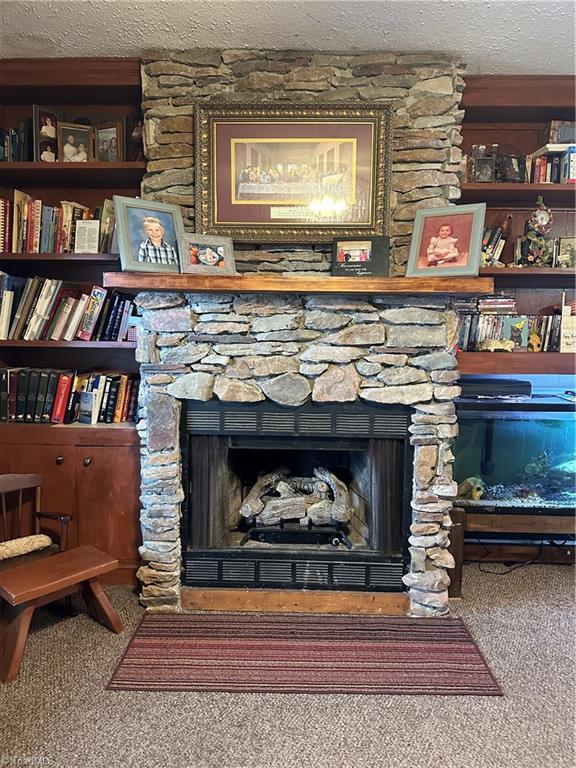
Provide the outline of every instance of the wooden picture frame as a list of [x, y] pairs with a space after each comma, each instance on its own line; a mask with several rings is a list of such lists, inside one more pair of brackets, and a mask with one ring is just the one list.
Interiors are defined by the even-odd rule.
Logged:
[[196, 166], [196, 217], [202, 233], [226, 236], [245, 242], [321, 242], [337, 237], [367, 237], [389, 235], [389, 202], [391, 182], [392, 108], [388, 103], [244, 103], [203, 102], [197, 106], [195, 112]]
[[486, 206], [485, 202], [471, 205], [452, 206], [417, 210], [415, 219], [406, 274], [407, 277], [426, 276], [477, 276], [481, 260], [482, 238]]
[[33, 157], [36, 162], [56, 162], [58, 158], [58, 126], [61, 121], [62, 117], [60, 112], [50, 107], [33, 105], [33, 118], [32, 122], [33, 142]]
[[100, 162], [121, 162], [125, 160], [125, 152], [124, 121], [111, 121], [97, 124], [94, 130], [95, 159]]
[[180, 268], [181, 273], [213, 275], [237, 275], [234, 261], [233, 242], [231, 238], [191, 233], [185, 233], [179, 238]]
[[164, 273], [179, 273], [179, 243], [184, 233], [180, 206], [155, 201], [113, 195], [115, 222], [115, 231], [111, 250], [115, 253], [114, 242], [117, 236], [118, 247], [122, 270]]
[[81, 124], [60, 122], [58, 125], [58, 158], [60, 162], [75, 162], [79, 163], [93, 161], [94, 157], [93, 152], [93, 127]]
[[389, 237], [374, 237], [372, 238], [335, 238], [333, 242], [332, 261], [332, 276], [338, 276], [358, 277], [365, 276], [389, 276]]

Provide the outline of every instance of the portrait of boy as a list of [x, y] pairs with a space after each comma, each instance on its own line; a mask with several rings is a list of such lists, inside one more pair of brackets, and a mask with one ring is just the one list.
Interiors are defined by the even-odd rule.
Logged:
[[143, 230], [147, 240], [141, 241], [138, 252], [138, 261], [146, 263], [165, 264], [174, 265], [178, 264], [178, 257], [175, 249], [170, 243], [165, 240], [165, 230], [160, 218], [153, 216], [146, 216], [142, 222]]
[[123, 270], [165, 273], [178, 273], [180, 269], [181, 238], [184, 234], [180, 206], [160, 202], [113, 195], [116, 247], [119, 254]]

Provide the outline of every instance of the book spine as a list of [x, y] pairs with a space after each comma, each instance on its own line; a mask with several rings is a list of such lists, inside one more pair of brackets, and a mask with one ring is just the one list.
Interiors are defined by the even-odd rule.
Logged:
[[79, 329], [77, 333], [77, 338], [87, 341], [91, 339], [95, 331], [98, 319], [106, 297], [107, 290], [98, 286], [93, 286]]
[[64, 372], [59, 375], [53, 407], [50, 420], [53, 423], [63, 423], [66, 411], [66, 407], [69, 399], [73, 376], [70, 372]]
[[23, 423], [26, 409], [27, 395], [28, 391], [29, 369], [22, 369], [18, 372], [17, 385], [16, 402], [15, 421], [19, 423]]
[[29, 375], [28, 389], [24, 417], [24, 421], [31, 424], [34, 420], [36, 401], [38, 393], [40, 371], [35, 369], [31, 369]]
[[8, 422], [14, 422], [16, 418], [17, 400], [18, 379], [19, 369], [10, 369], [8, 377]]
[[44, 408], [49, 378], [49, 370], [41, 370], [39, 373], [38, 391], [36, 401], [33, 419], [34, 423], [40, 423], [42, 419], [42, 415]]
[[41, 417], [41, 423], [49, 423], [50, 421], [59, 378], [59, 373], [56, 371], [49, 371], [49, 375], [44, 407]]
[[0, 369], [0, 422], [8, 422], [8, 408], [9, 376], [9, 372], [7, 368]]
[[118, 424], [122, 419], [122, 415], [126, 398], [128, 383], [128, 375], [121, 375], [119, 388], [118, 390], [118, 394], [114, 411], [113, 422]]
[[120, 386], [120, 379], [116, 378], [111, 381], [108, 396], [104, 418], [104, 423], [113, 423], [116, 405]]

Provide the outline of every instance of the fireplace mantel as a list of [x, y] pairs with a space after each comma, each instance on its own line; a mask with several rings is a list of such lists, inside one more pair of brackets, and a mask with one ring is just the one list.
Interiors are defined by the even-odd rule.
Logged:
[[108, 272], [103, 275], [104, 287], [135, 291], [179, 292], [183, 293], [220, 292], [270, 294], [411, 294], [488, 294], [494, 292], [494, 277], [437, 277], [433, 278], [379, 277], [312, 277], [308, 276], [242, 275], [219, 276], [122, 272]]

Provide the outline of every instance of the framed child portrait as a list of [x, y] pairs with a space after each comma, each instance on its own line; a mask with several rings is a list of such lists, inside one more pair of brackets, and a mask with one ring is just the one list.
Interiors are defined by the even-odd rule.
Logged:
[[179, 243], [184, 234], [181, 212], [179, 206], [144, 199], [113, 196], [115, 221], [115, 236], [117, 232], [121, 265], [123, 270], [165, 273], [179, 273]]
[[180, 248], [180, 272], [185, 273], [213, 275], [227, 275], [236, 274], [233, 250], [233, 243], [232, 238], [185, 233], [179, 240]]
[[440, 208], [421, 209], [417, 211], [415, 219], [406, 274], [409, 277], [424, 275], [428, 277], [439, 276], [477, 276], [480, 264], [483, 228], [486, 208], [486, 203], [473, 204]]

